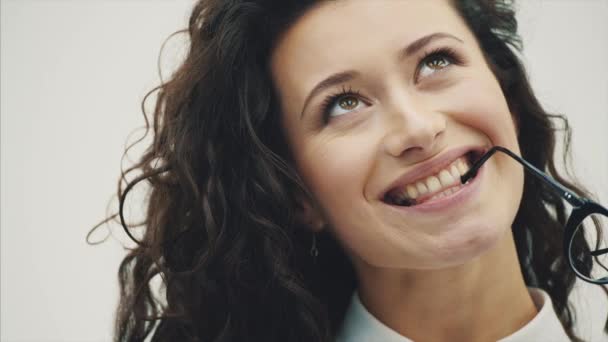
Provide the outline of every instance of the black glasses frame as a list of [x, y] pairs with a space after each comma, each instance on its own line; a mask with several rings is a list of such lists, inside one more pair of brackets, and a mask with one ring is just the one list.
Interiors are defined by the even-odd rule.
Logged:
[[[461, 176], [461, 183], [464, 184], [476, 175], [480, 167], [494, 154], [499, 151], [506, 154], [514, 159], [524, 166], [527, 171], [545, 183], [561, 197], [574, 207], [572, 210], [565, 226], [565, 230], [563, 246], [571, 270], [581, 279], [587, 282], [600, 285], [608, 284], [608, 277], [597, 279], [590, 278], [581, 273], [574, 265], [574, 261], [570, 252], [576, 231], [585, 218], [593, 214], [600, 214], [608, 217], [608, 209], [593, 201], [587, 198], [578, 196], [571, 190], [567, 188], [525, 160], [509, 150], [500, 146], [494, 146], [488, 151], [477, 161], [474, 164], [468, 172]], [[593, 258], [608, 253], [608, 248], [604, 248], [589, 252]], [[598, 235], [598, 243], [600, 237]]]

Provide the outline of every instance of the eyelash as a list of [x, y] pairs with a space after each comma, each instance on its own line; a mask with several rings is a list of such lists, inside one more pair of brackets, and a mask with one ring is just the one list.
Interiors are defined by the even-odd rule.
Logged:
[[337, 101], [343, 97], [347, 96], [360, 96], [360, 92], [357, 90], [353, 90], [351, 86], [347, 89], [343, 86], [341, 91], [333, 94], [326, 97], [321, 106], [322, 110], [323, 119], [326, 124], [329, 118], [329, 110], [335, 105]]
[[[423, 57], [420, 58], [417, 65], [416, 74], [419, 72], [421, 64], [429, 60], [432, 60], [431, 57], [444, 57], [450, 64], [444, 68], [446, 68], [452, 65], [463, 65], [463, 62], [455, 51], [449, 47], [440, 47], [426, 53]], [[329, 120], [329, 111], [336, 103], [340, 99], [346, 96], [359, 96], [360, 92], [352, 89], [352, 87], [347, 88], [343, 87], [339, 92], [330, 95], [325, 98], [321, 106], [322, 118], [325, 125]]]

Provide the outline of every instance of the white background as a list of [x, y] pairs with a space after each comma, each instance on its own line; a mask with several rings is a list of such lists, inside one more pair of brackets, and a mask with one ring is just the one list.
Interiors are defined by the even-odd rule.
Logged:
[[[106, 214], [106, 204], [115, 191], [121, 156], [128, 134], [143, 124], [139, 107], [142, 96], [158, 82], [156, 67], [159, 48], [168, 35], [185, 26], [192, 1], [133, 0], [129, 1], [2, 0], [1, 5], [1, 276], [1, 341], [107, 341], [111, 339], [112, 321], [117, 299], [117, 268], [123, 253], [119, 229], [113, 229], [118, 236], [96, 247], [85, 244], [86, 232]], [[574, 129], [574, 162], [579, 178], [600, 197], [603, 204], [608, 204], [608, 17], [608, 0], [521, 0], [520, 22], [525, 44], [525, 58], [537, 95], [549, 111], [567, 114]], [[174, 43], [163, 63], [168, 66], [175, 62], [171, 54], [179, 50]], [[584, 292], [580, 300], [595, 301], [597, 295]], [[106, 230], [102, 229], [96, 237], [103, 237]]]

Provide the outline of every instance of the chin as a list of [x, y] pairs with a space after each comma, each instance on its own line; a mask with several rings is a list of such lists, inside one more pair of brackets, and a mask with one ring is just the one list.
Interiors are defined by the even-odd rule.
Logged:
[[476, 259], [491, 251], [499, 246], [501, 241], [507, 236], [507, 229], [499, 228], [495, 225], [475, 225], [456, 230], [458, 233], [447, 236], [441, 238], [434, 252], [432, 251], [430, 257], [430, 262], [435, 267], [427, 267], [437, 269], [463, 265]]

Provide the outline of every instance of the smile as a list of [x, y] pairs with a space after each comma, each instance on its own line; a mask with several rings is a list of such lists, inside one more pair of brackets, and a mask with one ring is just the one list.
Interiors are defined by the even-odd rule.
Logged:
[[[401, 179], [384, 194], [383, 201], [388, 204], [407, 207], [420, 205], [427, 202], [436, 200], [453, 194], [460, 191], [466, 184], [461, 184], [460, 177], [467, 172], [472, 164], [482, 153], [481, 151], [467, 150], [464, 154], [460, 153], [454, 160], [454, 152], [439, 158], [439, 161], [433, 161], [429, 164], [422, 165], [417, 171], [411, 172]], [[424, 171], [420, 176], [420, 170]], [[417, 178], [407, 181], [413, 177]]]

